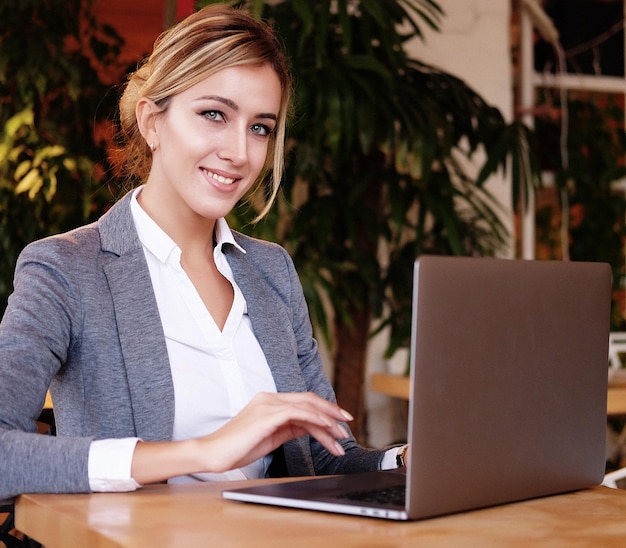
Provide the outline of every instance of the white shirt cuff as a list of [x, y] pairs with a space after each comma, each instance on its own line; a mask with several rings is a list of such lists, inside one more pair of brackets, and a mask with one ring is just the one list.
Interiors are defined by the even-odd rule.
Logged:
[[389, 470], [398, 468], [397, 463], [397, 456], [399, 452], [404, 446], [398, 446], [390, 449], [386, 451], [381, 462], [380, 467], [381, 470]]
[[88, 462], [88, 474], [91, 492], [120, 492], [133, 491], [141, 487], [131, 476], [132, 460], [135, 446], [141, 440], [137, 438], [124, 438], [120, 439], [94, 440], [90, 446]]

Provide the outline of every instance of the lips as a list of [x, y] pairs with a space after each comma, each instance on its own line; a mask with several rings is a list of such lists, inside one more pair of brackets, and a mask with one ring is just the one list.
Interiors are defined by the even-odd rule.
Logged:
[[203, 171], [207, 177], [212, 179], [216, 181], [221, 184], [227, 185], [231, 185], [239, 179], [234, 178], [226, 177], [205, 169]]

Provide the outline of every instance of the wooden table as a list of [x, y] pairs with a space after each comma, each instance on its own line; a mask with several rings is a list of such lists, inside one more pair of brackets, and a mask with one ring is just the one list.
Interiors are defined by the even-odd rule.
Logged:
[[337, 515], [301, 510], [276, 508], [224, 500], [219, 496], [224, 484], [148, 486], [134, 493], [79, 495], [22, 495], [16, 502], [16, 527], [48, 548], [75, 546], [104, 547], [178, 547], [182, 546], [257, 547], [395, 547], [420, 545], [433, 546], [466, 545], [567, 546], [624, 546], [626, 539], [626, 491], [599, 487], [572, 493], [415, 522], [392, 522], [371, 518]]
[[[390, 396], [408, 400], [410, 392], [409, 378], [405, 376], [379, 373], [371, 375], [370, 382], [370, 386], [372, 390]], [[618, 382], [610, 382], [608, 387], [607, 398], [607, 414], [609, 417], [626, 415], [626, 382], [622, 379]]]
[[609, 384], [607, 396], [607, 414], [609, 417], [626, 415], [626, 385], [622, 384], [617, 384], [613, 385]]

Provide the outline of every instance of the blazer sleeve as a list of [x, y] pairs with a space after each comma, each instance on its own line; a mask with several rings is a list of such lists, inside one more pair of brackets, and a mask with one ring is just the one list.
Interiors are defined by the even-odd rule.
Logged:
[[89, 492], [87, 462], [91, 438], [56, 437], [37, 434], [35, 422], [41, 411], [50, 381], [61, 369], [66, 359], [72, 339], [79, 330], [81, 318], [80, 296], [71, 293], [73, 285], [63, 271], [72, 269], [71, 262], [54, 246], [45, 241], [29, 245], [20, 256], [16, 269], [14, 288], [0, 326], [0, 499], [6, 499], [25, 492]]

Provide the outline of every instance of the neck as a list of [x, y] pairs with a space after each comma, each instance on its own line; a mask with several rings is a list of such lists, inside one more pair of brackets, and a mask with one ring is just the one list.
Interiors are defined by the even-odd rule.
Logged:
[[148, 187], [144, 187], [137, 197], [138, 202], [142, 208], [177, 245], [186, 253], [204, 253], [208, 251], [211, 256], [214, 245], [214, 234], [216, 223], [216, 219], [208, 219], [199, 215], [187, 207], [175, 207], [180, 202], [175, 202], [164, 197], [156, 200], [153, 194]]

